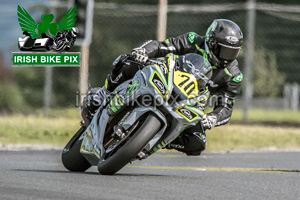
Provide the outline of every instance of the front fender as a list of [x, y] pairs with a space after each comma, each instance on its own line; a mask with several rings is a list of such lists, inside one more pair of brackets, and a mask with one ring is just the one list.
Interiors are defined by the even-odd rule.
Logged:
[[138, 107], [136, 108], [130, 112], [129, 116], [124, 119], [121, 120], [121, 126], [125, 129], [123, 130], [128, 130], [136, 121], [138, 119], [142, 116], [146, 114], [151, 112], [152, 113], [159, 118], [163, 125], [159, 132], [158, 132], [152, 140], [147, 144], [146, 149], [147, 150], [149, 150], [154, 147], [154, 146], [162, 136], [166, 129], [167, 125], [166, 117], [157, 110], [157, 108], [151, 107]]

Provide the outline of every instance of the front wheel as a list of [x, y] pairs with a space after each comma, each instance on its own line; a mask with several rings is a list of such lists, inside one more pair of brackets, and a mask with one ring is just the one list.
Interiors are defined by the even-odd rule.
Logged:
[[99, 162], [98, 166], [98, 170], [101, 174], [106, 175], [112, 175], [114, 174], [135, 158], [137, 155], [146, 145], [156, 134], [159, 130], [161, 126], [160, 120], [152, 113], [148, 115], [146, 119], [143, 123], [139, 128], [138, 130], [131, 134], [134, 135], [119, 149], [111, 156], [106, 159], [105, 161], [101, 162]]
[[62, 162], [65, 168], [69, 170], [70, 171], [79, 172], [83, 172], [87, 170], [87, 169], [91, 167], [91, 165], [84, 157], [80, 152], [80, 151], [82, 140], [79, 140], [80, 137], [85, 130], [85, 128], [81, 127], [68, 143], [65, 147], [62, 153]]

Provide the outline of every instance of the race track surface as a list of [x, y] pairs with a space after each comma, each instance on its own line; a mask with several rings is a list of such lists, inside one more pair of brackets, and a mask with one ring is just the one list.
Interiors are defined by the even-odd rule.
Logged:
[[199, 199], [249, 199], [254, 200], [273, 199], [300, 199], [300, 152], [236, 153], [204, 153], [199, 157], [188, 157], [183, 154], [171, 151], [158, 152], [147, 159], [142, 161], [136, 161], [124, 168], [113, 176], [107, 176], [99, 175], [96, 166], [83, 173], [74, 173], [66, 171], [60, 161], [60, 151], [52, 150], [50, 151], [0, 151], [0, 200], [33, 199], [86, 199], [90, 200], [109, 199], [141, 200], [148, 199], [164, 199], [169, 200], [178, 199], [182, 200]]

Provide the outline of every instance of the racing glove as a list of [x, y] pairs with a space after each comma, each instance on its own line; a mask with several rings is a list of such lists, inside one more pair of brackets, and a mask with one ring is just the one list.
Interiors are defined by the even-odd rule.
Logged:
[[136, 57], [135, 58], [136, 61], [142, 63], [140, 64], [145, 64], [147, 61], [149, 57], [148, 56], [146, 53], [146, 49], [144, 48], [138, 47], [140, 48], [135, 48], [133, 49], [131, 54]]
[[217, 117], [213, 115], [209, 115], [205, 114], [202, 119], [203, 128], [206, 129], [213, 129], [211, 128], [215, 127], [217, 121]]

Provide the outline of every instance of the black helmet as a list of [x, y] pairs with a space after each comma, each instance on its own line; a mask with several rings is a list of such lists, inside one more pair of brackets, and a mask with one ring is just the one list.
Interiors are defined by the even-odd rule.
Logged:
[[231, 21], [226, 19], [215, 19], [209, 27], [206, 33], [206, 38], [205, 49], [208, 55], [210, 62], [214, 65], [219, 68], [224, 68], [228, 66], [232, 61], [236, 59], [238, 55], [242, 45], [243, 39], [243, 35], [241, 30], [238, 25]]
[[188, 54], [179, 56], [177, 60], [177, 70], [191, 74], [194, 76], [198, 83], [198, 87], [199, 91], [200, 91], [206, 88], [207, 83], [208, 83], [212, 76], [212, 69], [211, 65], [208, 61], [207, 59], [200, 55], [195, 53], [190, 53]]

